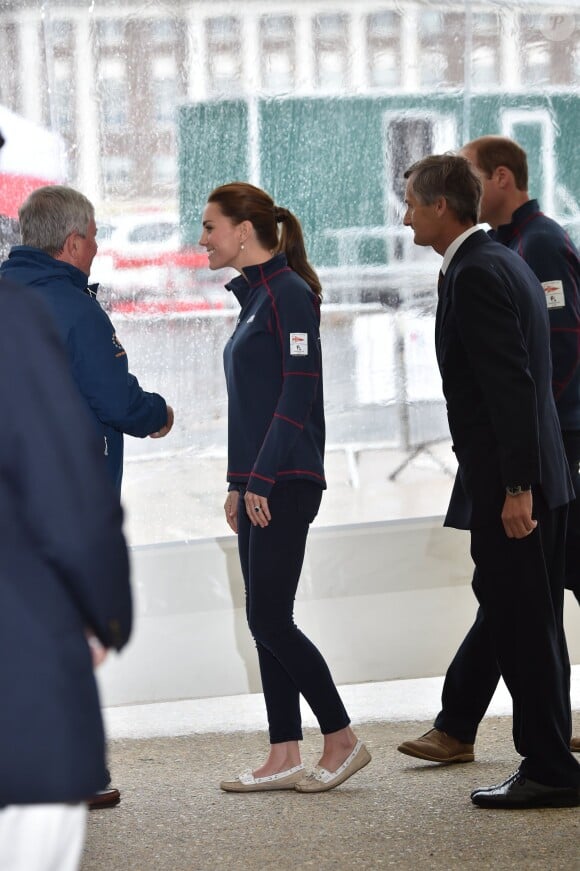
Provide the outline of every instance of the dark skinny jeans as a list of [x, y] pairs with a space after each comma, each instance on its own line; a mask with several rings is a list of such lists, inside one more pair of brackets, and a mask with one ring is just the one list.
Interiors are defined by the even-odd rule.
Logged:
[[312, 482], [300, 479], [275, 484], [268, 499], [272, 519], [266, 528], [254, 527], [247, 516], [242, 490], [238, 506], [238, 546], [246, 593], [246, 610], [249, 627], [256, 644], [269, 726], [270, 744], [302, 739], [301, 718], [299, 696], [303, 695], [317, 719], [323, 734], [335, 732], [347, 726], [350, 721], [325, 661], [319, 651], [294, 623], [293, 610], [296, 591], [302, 568], [309, 526], [318, 512], [322, 495], [321, 487]]

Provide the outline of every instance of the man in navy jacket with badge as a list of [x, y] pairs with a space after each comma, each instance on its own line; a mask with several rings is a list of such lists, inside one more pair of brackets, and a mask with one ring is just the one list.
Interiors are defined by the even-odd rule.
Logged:
[[[97, 251], [95, 214], [93, 206], [83, 194], [66, 186], [47, 186], [34, 190], [19, 209], [20, 230], [23, 244], [13, 247], [8, 258], [0, 267], [0, 277], [34, 288], [48, 307], [66, 351], [71, 372], [99, 438], [104, 465], [120, 495], [123, 470], [123, 435], [159, 438], [169, 433], [173, 424], [173, 411], [161, 395], [143, 390], [136, 377], [129, 372], [127, 355], [108, 316], [97, 301], [95, 287], [87, 287], [92, 262]], [[110, 787], [91, 798], [90, 806], [95, 809], [115, 805], [121, 800], [117, 788]]]
[[20, 230], [23, 244], [12, 248], [9, 257], [0, 268], [0, 275], [21, 284], [34, 287], [48, 305], [67, 351], [73, 377], [92, 416], [112, 480], [120, 492], [123, 466], [123, 435], [161, 437], [169, 432], [173, 424], [173, 411], [159, 394], [144, 391], [129, 370], [126, 353], [109, 318], [96, 300], [96, 288], [87, 286], [91, 265], [97, 250], [94, 209], [90, 201], [79, 192], [65, 186], [48, 186], [33, 191], [19, 210]]
[[570, 751], [571, 720], [569, 696], [569, 664], [563, 628], [564, 549], [567, 503], [574, 497], [552, 393], [548, 319], [544, 291], [538, 279], [522, 259], [476, 227], [483, 185], [464, 156], [434, 155], [414, 164], [407, 172], [405, 225], [413, 227], [415, 244], [430, 246], [443, 256], [435, 331], [435, 342], [452, 439], [459, 467], [445, 522], [449, 526], [471, 530], [471, 552], [475, 566], [472, 586], [481, 607], [468, 637], [477, 637], [497, 663], [513, 700], [513, 736], [516, 749], [523, 759], [518, 770], [501, 784], [474, 790], [470, 798], [477, 805], [489, 808], [519, 808], [580, 805], [580, 766]]
[[13, 869], [77, 868], [81, 858], [88, 798], [106, 785], [105, 742], [94, 669], [109, 648], [121, 649], [130, 637], [132, 614], [127, 548], [122, 531], [122, 509], [112, 484], [103, 473], [99, 442], [70, 372], [69, 364], [49, 312], [34, 291], [0, 278], [0, 401], [4, 412], [0, 438], [0, 770], [0, 866]]

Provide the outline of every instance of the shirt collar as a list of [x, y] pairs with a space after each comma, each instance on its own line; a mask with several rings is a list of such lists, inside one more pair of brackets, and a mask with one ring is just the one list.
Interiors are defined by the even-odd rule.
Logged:
[[441, 267], [441, 271], [444, 276], [448, 268], [453, 257], [465, 240], [474, 233], [481, 229], [478, 224], [466, 230], [453, 240], [446, 250], [443, 259]]

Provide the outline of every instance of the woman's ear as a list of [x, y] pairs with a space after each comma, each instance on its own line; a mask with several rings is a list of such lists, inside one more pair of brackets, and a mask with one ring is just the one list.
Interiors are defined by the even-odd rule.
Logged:
[[246, 243], [254, 231], [253, 225], [249, 220], [245, 220], [239, 224], [240, 240], [241, 243]]

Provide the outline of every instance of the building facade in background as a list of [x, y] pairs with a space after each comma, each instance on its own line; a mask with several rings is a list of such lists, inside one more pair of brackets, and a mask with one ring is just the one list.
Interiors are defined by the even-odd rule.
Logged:
[[[1, 0], [0, 5], [0, 103], [28, 119], [62, 134], [67, 146], [69, 181], [110, 210], [157, 205], [176, 206], [179, 199], [177, 112], [182, 104], [216, 99], [288, 96], [432, 95], [436, 90], [509, 93], [576, 86], [580, 73], [580, 11], [578, 3], [513, 2], [445, 2], [407, 0], [340, 2], [325, 0], [279, 0], [276, 4], [262, 0], [169, 0], [154, 2], [96, 0], [92, 3], [27, 0]], [[418, 124], [414, 136], [426, 135]]]

